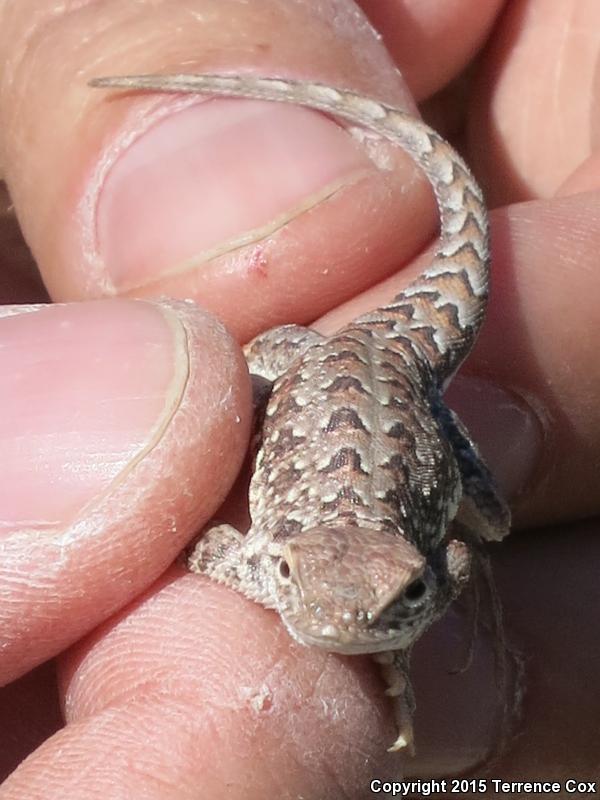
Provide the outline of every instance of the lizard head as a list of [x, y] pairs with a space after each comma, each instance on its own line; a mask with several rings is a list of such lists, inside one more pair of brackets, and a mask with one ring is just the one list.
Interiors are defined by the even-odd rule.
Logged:
[[437, 586], [436, 576], [416, 547], [400, 536], [385, 531], [354, 527], [328, 527], [322, 526], [293, 535], [286, 541], [278, 572], [278, 595], [281, 601], [278, 610], [290, 634], [302, 643], [344, 653], [367, 653], [408, 647], [435, 617]]

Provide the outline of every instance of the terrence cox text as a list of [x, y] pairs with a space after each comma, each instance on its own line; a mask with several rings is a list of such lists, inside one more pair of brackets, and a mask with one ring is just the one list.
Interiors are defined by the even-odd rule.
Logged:
[[516, 794], [551, 795], [570, 794], [578, 796], [588, 795], [592, 796], [597, 794], [597, 782], [570, 778], [560, 781], [509, 781], [498, 778], [483, 778], [479, 779], [455, 779], [404, 781], [391, 781], [380, 779], [373, 779], [370, 784], [371, 793], [385, 797], [435, 797], [469, 795], [473, 794], [507, 796], [512, 797]]

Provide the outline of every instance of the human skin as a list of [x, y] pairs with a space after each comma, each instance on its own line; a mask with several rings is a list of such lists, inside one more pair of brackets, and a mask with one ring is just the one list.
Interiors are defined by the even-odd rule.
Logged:
[[[164, 295], [193, 299], [220, 318], [240, 343], [274, 324], [295, 320], [329, 332], [398, 291], [423, 265], [438, 217], [425, 183], [404, 156], [386, 145], [359, 144], [319, 113], [240, 101], [205, 101], [91, 91], [86, 79], [103, 74], [244, 69], [342, 84], [408, 109], [449, 84], [490, 34], [490, 41], [460, 98], [465, 118], [464, 152], [498, 206], [492, 210], [494, 280], [490, 314], [477, 347], [450, 394], [513, 504], [516, 532], [492, 555], [508, 636], [525, 658], [524, 697], [517, 732], [492, 772], [505, 780], [595, 778], [600, 710], [597, 564], [600, 463], [600, 369], [594, 332], [600, 330], [598, 158], [594, 153], [598, 91], [592, 68], [600, 46], [600, 10], [594, 0], [516, 0], [501, 13], [501, 2], [363, 3], [395, 53], [395, 62], [350, 0], [267, 0], [259, 5], [228, 0], [176, 0], [148, 3], [82, 3], [58, 7], [43, 0], [0, 1], [0, 157], [17, 215], [52, 299], [74, 305], [0, 319], [0, 443], [0, 678], [0, 773], [5, 774], [30, 754], [0, 788], [0, 799], [127, 797], [161, 798], [368, 797], [370, 777], [484, 775], [486, 757], [503, 734], [491, 636], [480, 629], [471, 669], [448, 675], [464, 661], [470, 634], [468, 600], [455, 608], [416, 647], [414, 665], [417, 759], [385, 753], [394, 731], [377, 672], [367, 659], [338, 657], [292, 643], [274, 614], [170, 563], [230, 491], [244, 457], [252, 418], [248, 376], [234, 338], [202, 310], [155, 301]], [[38, 301], [34, 280], [19, 269], [0, 285], [5, 303]], [[454, 133], [457, 92], [447, 90], [426, 105], [439, 128]], [[545, 105], [523, 92], [546, 63]], [[13, 267], [12, 228], [4, 218], [0, 242]], [[576, 149], [557, 134], [565, 119], [578, 134]], [[240, 491], [219, 516], [242, 517]], [[57, 656], [58, 691], [50, 667], [37, 664]], [[235, 237], [250, 231], [250, 242], [240, 247]], [[67, 724], [57, 732], [60, 702]]]

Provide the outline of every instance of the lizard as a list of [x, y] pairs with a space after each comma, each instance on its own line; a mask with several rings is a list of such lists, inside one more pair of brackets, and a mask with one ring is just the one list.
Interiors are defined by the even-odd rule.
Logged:
[[256, 387], [258, 439], [249, 489], [250, 528], [245, 535], [226, 523], [210, 525], [188, 556], [190, 570], [209, 576], [277, 613], [295, 641], [342, 654], [371, 654], [381, 664], [400, 730], [390, 750], [413, 749], [412, 715], [414, 704], [408, 674], [411, 647], [432, 622], [441, 616], [469, 579], [472, 545], [505, 538], [510, 526], [510, 512], [466, 428], [442, 400], [445, 388], [471, 350], [483, 323], [489, 294], [490, 256], [488, 216], [481, 189], [460, 155], [437, 133], [417, 118], [376, 99], [324, 84], [249, 74], [175, 74], [95, 78], [89, 83], [97, 87], [230, 96], [293, 103], [326, 113], [338, 121], [363, 128], [402, 148], [426, 174], [436, 198], [440, 217], [439, 244], [430, 265], [387, 304], [360, 316], [329, 338], [300, 325], [283, 325], [259, 334], [243, 350]]

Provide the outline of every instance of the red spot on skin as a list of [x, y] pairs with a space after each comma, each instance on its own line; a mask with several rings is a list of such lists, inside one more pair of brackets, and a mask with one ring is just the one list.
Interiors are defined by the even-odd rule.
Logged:
[[265, 254], [265, 250], [264, 245], [260, 244], [254, 248], [249, 260], [248, 270], [250, 274], [255, 274], [266, 279], [267, 275], [267, 270], [268, 260]]

